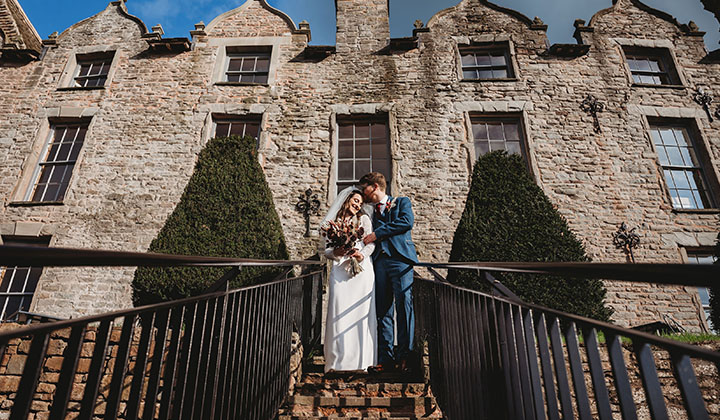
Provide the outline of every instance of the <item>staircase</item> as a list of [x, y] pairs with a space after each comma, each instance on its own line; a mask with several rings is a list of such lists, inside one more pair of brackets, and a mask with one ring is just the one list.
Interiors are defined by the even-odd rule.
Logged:
[[404, 375], [396, 373], [390, 373], [379, 375], [369, 375], [363, 371], [346, 372], [335, 374], [322, 374], [324, 363], [323, 356], [313, 358], [310, 364], [305, 366], [305, 373], [302, 379], [295, 387], [294, 391], [280, 410], [278, 420], [310, 420], [361, 419], [367, 418], [401, 420], [428, 419], [442, 419], [443, 415], [428, 385], [423, 380], [422, 374]]

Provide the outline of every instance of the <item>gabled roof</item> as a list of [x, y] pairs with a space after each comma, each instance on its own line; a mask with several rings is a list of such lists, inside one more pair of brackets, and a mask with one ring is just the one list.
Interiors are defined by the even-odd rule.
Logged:
[[3, 37], [2, 48], [4, 56], [6, 51], [26, 51], [31, 54], [35, 53], [39, 54], [42, 48], [41, 39], [17, 0], [0, 0], [0, 31]]
[[678, 27], [683, 32], [691, 32], [687, 25], [681, 24], [678, 22], [676, 18], [669, 14], [660, 10], [650, 7], [638, 0], [612, 0], [612, 6], [601, 10], [595, 13], [590, 20], [588, 26], [592, 27], [598, 18], [615, 10], [618, 6], [618, 2], [628, 2], [639, 9], [668, 22]]
[[231, 16], [241, 12], [245, 9], [250, 6], [251, 2], [255, 1], [259, 2], [262, 7], [268, 11], [284, 20], [293, 34], [299, 32], [297, 27], [289, 16], [283, 12], [269, 5], [266, 0], [246, 0], [241, 6], [221, 14], [213, 19], [206, 27], [206, 31], [209, 32], [222, 21]]
[[[503, 7], [486, 0], [474, 0], [489, 8], [508, 15], [514, 18], [530, 27], [534, 25], [534, 21], [523, 14], [515, 10]], [[462, 0], [461, 2], [454, 6], [442, 10], [432, 16], [428, 22], [428, 27], [432, 25], [436, 19], [446, 14], [456, 10], [463, 2], [467, 2], [472, 0]]]
[[136, 23], [140, 30], [142, 35], [148, 33], [147, 27], [141, 19], [129, 13], [125, 4], [125, 0], [114, 0], [116, 1], [111, 1], [105, 9], [99, 12], [94, 15], [80, 21], [72, 25], [66, 29], [60, 34], [58, 38], [62, 38], [66, 33], [79, 26], [94, 18], [105, 11], [111, 7], [116, 7], [119, 11], [121, 15], [130, 20]]

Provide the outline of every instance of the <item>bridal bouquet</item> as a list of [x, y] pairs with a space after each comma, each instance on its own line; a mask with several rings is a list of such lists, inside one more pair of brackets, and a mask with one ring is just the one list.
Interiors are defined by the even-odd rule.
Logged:
[[[352, 254], [355, 248], [355, 244], [362, 239], [364, 235], [364, 228], [356, 226], [350, 221], [339, 222], [337, 221], [328, 221], [320, 227], [323, 236], [327, 238], [327, 247], [343, 250], [343, 255], [347, 255]], [[351, 276], [354, 276], [363, 271], [363, 270], [356, 258], [351, 258], [350, 263], [346, 269]]]

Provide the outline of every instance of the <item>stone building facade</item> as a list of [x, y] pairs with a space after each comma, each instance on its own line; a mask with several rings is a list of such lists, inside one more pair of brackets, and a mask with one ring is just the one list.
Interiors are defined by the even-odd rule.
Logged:
[[[523, 154], [534, 177], [583, 242], [594, 261], [625, 262], [625, 255], [614, 247], [611, 238], [622, 221], [639, 230], [643, 239], [634, 256], [638, 262], [687, 262], [713, 246], [720, 224], [720, 117], [712, 103], [707, 112], [695, 99], [696, 89], [717, 90], [720, 74], [718, 55], [707, 52], [699, 29], [634, 0], [616, 0], [588, 22], [575, 21], [577, 44], [548, 45], [545, 24], [483, 0], [463, 0], [416, 27], [413, 38], [390, 39], [387, 0], [337, 0], [337, 45], [310, 47], [310, 26], [292, 20], [262, 0], [252, 0], [191, 31], [191, 38], [163, 38], [161, 27], [150, 31], [119, 1], [112, 1], [105, 10], [41, 42], [34, 31], [23, 31], [26, 47], [38, 54], [13, 54], [4, 46], [0, 58], [0, 198], [0, 234], [6, 242], [26, 238], [47, 238], [51, 246], [145, 251], [180, 197], [202, 147], [217, 131], [258, 132], [259, 155], [294, 259], [314, 255], [316, 238], [304, 238], [304, 219], [294, 208], [299, 195], [309, 187], [320, 193], [324, 210], [341, 188], [371, 167], [387, 172], [392, 193], [410, 196], [416, 216], [415, 241], [422, 261], [447, 261], [454, 231], [462, 213], [474, 161], [485, 149], [500, 147]], [[30, 308], [34, 312], [66, 317], [130, 306], [132, 269], [47, 269], [42, 272]], [[608, 298], [619, 324], [633, 326], [660, 319], [664, 313], [692, 330], [706, 329], [696, 289], [608, 283]], [[11, 28], [25, 25], [16, 0], [0, 0], [0, 29], [6, 46]], [[580, 105], [590, 94], [605, 105], [596, 120]], [[49, 156], [54, 138], [70, 143], [65, 161]], [[670, 178], [675, 172], [697, 179], [695, 194]], [[56, 184], [43, 182], [43, 173], [51, 168], [64, 173]], [[687, 167], [670, 160], [690, 155]]]

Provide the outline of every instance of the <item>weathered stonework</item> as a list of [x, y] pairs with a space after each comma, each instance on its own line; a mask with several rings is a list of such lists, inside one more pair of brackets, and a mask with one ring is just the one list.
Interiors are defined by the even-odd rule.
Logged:
[[[213, 134], [213, 115], [262, 115], [259, 152], [293, 258], [305, 258], [316, 252], [315, 238], [304, 238], [304, 219], [293, 209], [298, 195], [310, 187], [322, 194], [324, 211], [336, 193], [337, 117], [371, 114], [386, 117], [390, 132], [393, 193], [410, 196], [416, 216], [415, 240], [422, 261], [448, 260], [452, 237], [463, 210], [475, 154], [470, 121], [472, 114], [515, 115], [523, 120], [528, 162], [535, 178], [583, 242], [594, 261], [623, 262], [626, 257], [612, 245], [612, 234], [621, 222], [640, 227], [643, 242], [634, 255], [638, 262], [682, 262], [681, 246], [712, 246], [720, 225], [718, 211], [681, 212], [673, 210], [649, 133], [648, 117], [682, 118], [696, 125], [712, 162], [707, 174], [717, 180], [720, 170], [720, 121], [711, 122], [691, 96], [697, 86], [704, 86], [720, 95], [720, 64], [711, 60], [698, 33], [635, 0], [617, 0], [611, 8], [598, 12], [586, 26], [578, 22], [577, 37], [590, 51], [570, 58], [548, 53], [545, 27], [517, 13], [481, 0], [466, 0], [435, 15], [417, 35], [416, 46], [401, 48], [389, 40], [387, 0], [337, 0], [338, 20], [337, 46], [326, 55], [309, 54], [309, 30], [297, 29], [290, 19], [261, 0], [251, 0], [193, 32], [191, 51], [164, 54], [149, 51], [144, 24], [128, 14], [124, 2], [113, 2], [104, 11], [69, 28], [50, 43], [41, 60], [21, 64], [0, 61], [0, 98], [5, 114], [0, 123], [0, 235], [14, 235], [21, 223], [52, 237], [51, 246], [145, 251], [181, 196], [202, 146]], [[44, 271], [31, 310], [64, 317], [130, 306], [132, 269], [51, 269]], [[64, 202], [60, 205], [16, 205], [22, 201], [52, 122], [71, 117], [90, 118], [89, 130]], [[698, 295], [693, 289], [610, 283], [608, 298], [619, 324], [632, 326], [657, 320], [660, 314], [668, 314], [689, 329], [701, 329]], [[623, 44], [669, 48], [683, 85], [657, 88], [632, 86], [622, 51]], [[461, 80], [458, 46], [481, 42], [508, 43], [516, 77], [500, 81], [470, 82]], [[272, 46], [271, 78], [267, 85], [238, 85], [218, 83], [223, 72], [225, 47], [237, 45]], [[113, 66], [103, 89], [66, 89], [74, 55], [113, 50]], [[590, 93], [607, 106], [598, 116], [602, 132], [594, 133], [592, 117], [580, 109], [580, 103]]]

